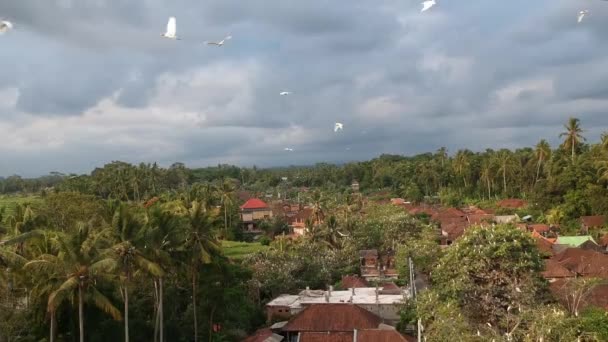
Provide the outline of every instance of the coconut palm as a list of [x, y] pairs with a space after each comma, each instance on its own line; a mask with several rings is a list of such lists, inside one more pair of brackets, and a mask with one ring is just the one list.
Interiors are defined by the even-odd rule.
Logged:
[[228, 227], [228, 217], [227, 212], [228, 208], [234, 204], [233, 196], [235, 191], [234, 185], [232, 181], [228, 179], [224, 179], [218, 186], [218, 191], [221, 203], [223, 208], [224, 214], [224, 237], [228, 236], [227, 235]]
[[496, 154], [495, 158], [498, 169], [497, 171], [502, 174], [503, 182], [503, 191], [506, 196], [507, 193], [507, 177], [512, 176], [515, 172], [518, 166], [518, 164], [514, 157], [512, 152], [508, 150], [502, 150]]
[[[147, 223], [144, 230], [144, 241], [146, 241], [145, 252], [149, 259], [154, 261], [166, 274], [168, 269], [172, 268], [173, 262], [171, 253], [175, 251], [180, 245], [179, 235], [182, 224], [178, 217], [174, 215], [170, 212], [162, 209], [159, 205], [155, 205], [148, 210], [147, 215]], [[155, 285], [155, 298], [157, 299], [155, 321], [155, 338], [159, 334], [161, 342], [164, 341], [164, 297], [163, 293], [164, 287], [164, 276], [156, 276], [154, 281]]]
[[197, 201], [193, 201], [188, 213], [188, 223], [185, 230], [185, 235], [184, 244], [181, 248], [186, 254], [187, 262], [191, 277], [192, 285], [192, 297], [194, 330], [194, 342], [198, 341], [198, 333], [197, 310], [196, 293], [198, 282], [198, 268], [202, 265], [211, 263], [215, 255], [221, 254], [221, 248], [217, 241], [213, 235], [212, 230], [215, 224], [216, 218], [204, 209], [203, 205]]
[[492, 183], [493, 183], [494, 165], [491, 159], [485, 159], [481, 167], [480, 178], [480, 179], [487, 188], [488, 194], [488, 199], [492, 198], [491, 197]]
[[568, 123], [563, 127], [567, 130], [561, 133], [558, 137], [566, 137], [562, 146], [566, 149], [571, 150], [571, 155], [572, 161], [574, 164], [575, 156], [575, 150], [577, 146], [582, 142], [586, 140], [582, 135], [583, 131], [580, 126], [580, 121], [578, 118], [570, 117]]
[[98, 255], [97, 247], [102, 234], [93, 232], [90, 225], [80, 223], [76, 231], [69, 234], [61, 232], [56, 234], [54, 241], [57, 254], [42, 254], [37, 259], [30, 261], [24, 265], [24, 269], [47, 274], [62, 280], [61, 284], [48, 297], [47, 311], [52, 314], [56, 312], [57, 308], [65, 301], [76, 295], [78, 304], [79, 332], [79, 342], [84, 342], [84, 305], [86, 298], [103, 311], [109, 314], [115, 319], [121, 320], [121, 313], [111, 302], [111, 301], [96, 288], [96, 279], [105, 279], [104, 274], [92, 268], [94, 262]]
[[607, 152], [608, 152], [608, 132], [603, 132], [601, 136], [601, 140], [600, 144], [602, 151]]
[[129, 286], [136, 270], [141, 270], [148, 273], [154, 277], [161, 277], [164, 273], [160, 266], [147, 258], [143, 254], [141, 245], [144, 222], [127, 206], [123, 204], [119, 207], [114, 216], [112, 224], [113, 236], [113, 240], [117, 242], [111, 247], [103, 252], [101, 260], [97, 261], [92, 267], [102, 269], [110, 274], [118, 274], [121, 284], [121, 291], [124, 302], [124, 308], [125, 342], [129, 342]]
[[544, 139], [543, 139], [536, 145], [534, 153], [537, 160], [537, 170], [535, 179], [535, 183], [538, 182], [542, 165], [549, 158], [551, 154], [551, 149], [549, 143]]
[[454, 170], [458, 175], [462, 177], [465, 188], [468, 186], [467, 183], [466, 175], [470, 166], [470, 163], [468, 154], [464, 151], [460, 150], [460, 152], [459, 150], [454, 158], [453, 163]]

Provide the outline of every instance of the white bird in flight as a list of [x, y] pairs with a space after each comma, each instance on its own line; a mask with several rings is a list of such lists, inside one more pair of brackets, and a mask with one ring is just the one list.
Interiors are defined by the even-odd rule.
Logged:
[[294, 151], [293, 148], [289, 148], [288, 147], [284, 148], [284, 152], [285, 151], [293, 152]]
[[436, 1], [434, 0], [427, 0], [423, 2], [422, 1], [423, 8], [421, 9], [421, 13], [426, 11], [435, 5], [436, 5]]
[[588, 10], [581, 10], [578, 15], [578, 23], [581, 23], [584, 18], [589, 12]]
[[337, 132], [339, 130], [343, 130], [343, 124], [338, 122], [336, 122], [334, 126], [334, 132]]
[[223, 46], [226, 42], [228, 40], [232, 39], [232, 37], [233, 36], [229, 35], [225, 37], [225, 38], [218, 42], [206, 41], [205, 43], [208, 45], [215, 45], [219, 47]]
[[279, 94], [279, 95], [284, 96], [289, 95], [292, 93], [288, 91], [284, 91]]
[[170, 39], [179, 40], [181, 39], [177, 37], [176, 32], [176, 18], [171, 16], [168, 20], [166, 33], [160, 35], [162, 36], [162, 37]]
[[0, 34], [4, 33], [12, 29], [13, 29], [13, 24], [10, 22], [5, 20], [1, 20], [3, 21], [0, 21]]

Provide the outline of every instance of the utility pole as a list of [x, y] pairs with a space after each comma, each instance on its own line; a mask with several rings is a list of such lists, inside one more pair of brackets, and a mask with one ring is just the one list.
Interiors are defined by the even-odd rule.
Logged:
[[[410, 298], [409, 300], [415, 301], [416, 295], [417, 295], [415, 283], [415, 280], [414, 265], [412, 260], [411, 257], [408, 257], [409, 274], [410, 288]], [[418, 317], [417, 322], [417, 340], [418, 342], [422, 342], [422, 326], [421, 321]]]

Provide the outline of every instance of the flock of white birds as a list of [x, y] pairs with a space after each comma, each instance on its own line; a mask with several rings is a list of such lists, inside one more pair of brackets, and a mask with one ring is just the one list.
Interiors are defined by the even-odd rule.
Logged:
[[[167, 23], [166, 32], [161, 34], [161, 37], [174, 40], [182, 40], [177, 35], [177, 24], [176, 17], [170, 17]], [[14, 28], [12, 22], [5, 20], [0, 20], [0, 34], [6, 33]], [[224, 46], [233, 36], [228, 35], [219, 41], [205, 41], [204, 44], [220, 47]], [[422, 2], [421, 13], [426, 11], [437, 5], [436, 0], [426, 0]], [[580, 10], [576, 22], [581, 23], [586, 16], [589, 15], [589, 10]], [[334, 126], [334, 132], [343, 131], [343, 123], [336, 122]], [[293, 93], [290, 91], [283, 91], [278, 94], [281, 96], [287, 96]], [[293, 148], [286, 147], [283, 151], [294, 152]], [[602, 0], [607, 2], [608, 0]]]

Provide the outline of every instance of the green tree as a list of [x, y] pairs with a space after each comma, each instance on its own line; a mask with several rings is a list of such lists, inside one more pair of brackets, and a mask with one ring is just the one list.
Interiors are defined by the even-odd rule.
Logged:
[[568, 123], [563, 127], [567, 130], [561, 133], [558, 137], [566, 137], [562, 145], [563, 148], [571, 151], [571, 156], [572, 162], [574, 165], [575, 157], [575, 151], [577, 146], [582, 142], [586, 140], [582, 135], [583, 131], [580, 125], [580, 121], [578, 118], [570, 117]]
[[536, 146], [534, 151], [537, 162], [537, 170], [535, 180], [535, 185], [537, 183], [539, 178], [542, 166], [544, 162], [550, 158], [551, 153], [551, 149], [549, 143], [543, 138]]
[[103, 311], [109, 314], [115, 319], [120, 320], [121, 316], [120, 311], [113, 305], [109, 299], [96, 288], [97, 278], [104, 279], [105, 275], [93, 266], [98, 254], [97, 246], [101, 235], [92, 231], [88, 224], [80, 224], [76, 232], [71, 234], [57, 233], [54, 243], [56, 244], [57, 254], [42, 254], [35, 260], [30, 261], [24, 265], [24, 269], [29, 269], [65, 279], [62, 284], [49, 295], [48, 302], [48, 313], [54, 313], [61, 304], [75, 294], [78, 302], [79, 339], [81, 342], [85, 342], [84, 319], [84, 303], [87, 298]]
[[484, 324], [488, 322], [496, 327], [507, 315], [509, 307], [530, 306], [537, 302], [544, 294], [540, 273], [543, 268], [541, 257], [532, 238], [521, 230], [509, 225], [500, 225], [490, 228], [476, 228], [468, 229], [445, 254], [432, 274], [432, 279], [439, 294], [444, 298], [458, 301], [471, 320]]

